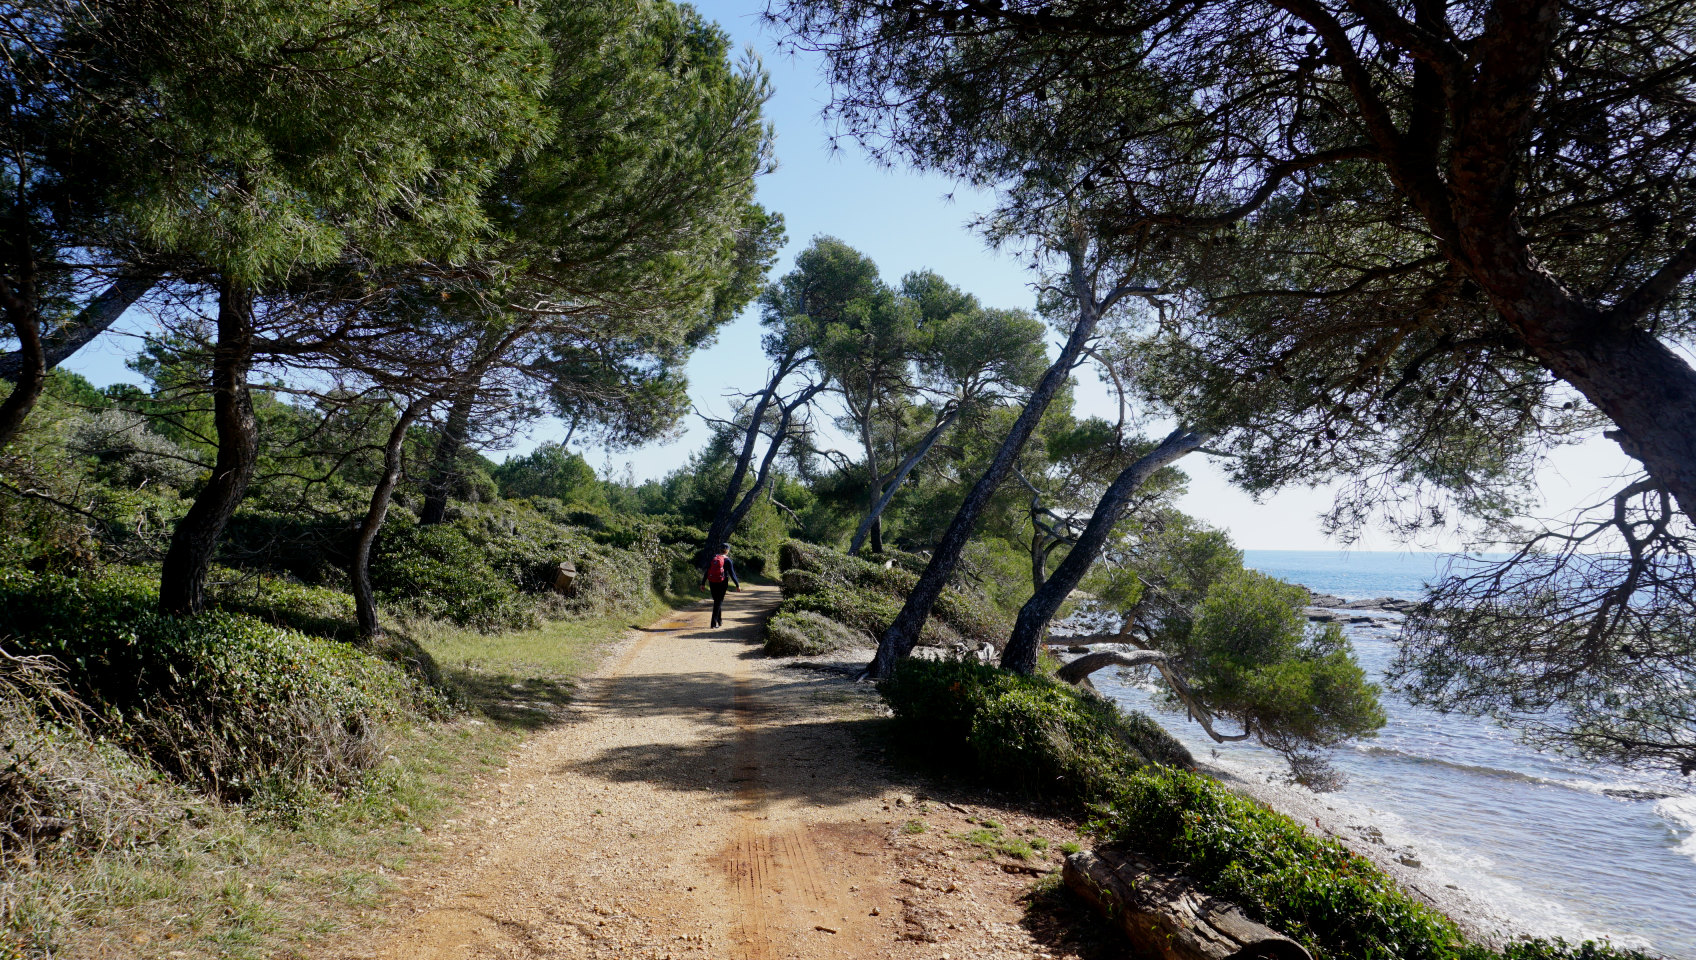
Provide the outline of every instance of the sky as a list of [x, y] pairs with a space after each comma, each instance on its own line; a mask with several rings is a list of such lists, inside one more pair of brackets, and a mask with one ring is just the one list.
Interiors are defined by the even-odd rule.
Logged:
[[[696, 7], [762, 60], [775, 88], [765, 114], [775, 128], [778, 168], [758, 182], [759, 201], [786, 218], [787, 242], [772, 273], [774, 279], [792, 268], [794, 256], [818, 235], [833, 235], [869, 256], [891, 283], [912, 270], [931, 269], [992, 307], [1035, 309], [1034, 276], [1013, 258], [992, 252], [965, 223], [991, 206], [993, 197], [940, 177], [877, 166], [848, 138], [832, 153], [822, 111], [830, 95], [817, 57], [776, 52], [774, 39], [758, 22], [765, 0], [698, 0]], [[1245, 549], [1327, 550], [1341, 547], [1322, 533], [1316, 518], [1332, 502], [1329, 489], [1289, 489], [1257, 502], [1231, 485], [1218, 465], [1193, 455], [1181, 463], [1191, 480], [1181, 509], [1229, 533]], [[733, 395], [759, 388], [767, 373], [756, 312], [751, 308], [721, 331], [713, 345], [696, 353], [688, 367], [692, 401], [704, 416], [725, 417], [734, 407]], [[1545, 503], [1537, 514], [1555, 518], [1601, 498], [1610, 478], [1629, 471], [1631, 462], [1609, 441], [1598, 439], [1558, 452], [1539, 480]], [[641, 481], [665, 476], [705, 444], [709, 433], [701, 417], [692, 417], [680, 439], [632, 451], [580, 450], [603, 477]], [[100, 385], [137, 379], [123, 364], [149, 323], [143, 315], [130, 315], [115, 331], [80, 352], [65, 365]], [[1116, 408], [1096, 377], [1080, 371], [1076, 413], [1114, 418]], [[1409, 547], [1371, 531], [1354, 549], [1460, 549], [1453, 535]], [[496, 460], [563, 437], [563, 428], [553, 423], [541, 425], [511, 450], [490, 452]]]

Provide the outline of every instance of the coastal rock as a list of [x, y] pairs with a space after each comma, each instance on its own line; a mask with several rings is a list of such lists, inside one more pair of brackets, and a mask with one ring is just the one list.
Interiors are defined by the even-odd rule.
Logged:
[[1417, 601], [1390, 597], [1376, 598], [1350, 601], [1337, 605], [1338, 609], [1357, 611], [1374, 611], [1396, 613], [1406, 613], [1417, 606]]
[[1618, 799], [1647, 801], [1648, 800], [1660, 800], [1673, 798], [1673, 794], [1650, 790], [1626, 788], [1605, 788], [1600, 792], [1604, 795]]
[[1062, 872], [1063, 883], [1126, 933], [1139, 955], [1170, 960], [1311, 960], [1310, 953], [1290, 938], [1252, 920], [1238, 906], [1203, 893], [1183, 875], [1157, 869], [1151, 861], [1127, 851], [1097, 850], [1077, 852], [1066, 859]]

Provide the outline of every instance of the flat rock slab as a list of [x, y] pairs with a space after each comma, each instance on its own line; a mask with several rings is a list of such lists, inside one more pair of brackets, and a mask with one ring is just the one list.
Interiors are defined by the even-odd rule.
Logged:
[[1203, 893], [1187, 877], [1157, 868], [1152, 862], [1134, 853], [1104, 850], [1079, 852], [1066, 859], [1062, 877], [1067, 886], [1123, 930], [1140, 955], [1176, 960], [1312, 960], [1306, 949], [1290, 938], [1249, 918], [1238, 906]]

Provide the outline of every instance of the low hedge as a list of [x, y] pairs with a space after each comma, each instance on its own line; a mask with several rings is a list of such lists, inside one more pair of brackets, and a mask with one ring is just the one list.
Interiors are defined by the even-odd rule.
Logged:
[[[890, 553], [888, 567], [794, 540], [786, 542], [778, 551], [786, 598], [781, 609], [816, 612], [877, 639], [894, 619], [919, 578], [902, 564], [918, 560], [911, 555]], [[921, 635], [920, 643], [942, 646], [965, 639], [1001, 644], [1010, 633], [1011, 621], [985, 596], [953, 586], [944, 588]]]
[[1557, 940], [1518, 942], [1499, 952], [1468, 940], [1455, 922], [1417, 901], [1371, 863], [1332, 839], [1315, 837], [1293, 820], [1234, 793], [1209, 778], [1185, 771], [1151, 768], [1125, 780], [1093, 831], [1106, 841], [1135, 849], [1154, 859], [1180, 867], [1205, 892], [1235, 902], [1268, 925], [1303, 943], [1318, 960], [1493, 960], [1648, 959], [1647, 954], [1592, 942], [1574, 945]]
[[987, 781], [1080, 810], [1111, 797], [1120, 781], [1151, 764], [1194, 766], [1190, 753], [1155, 722], [1140, 714], [1124, 711], [1106, 699], [1081, 692], [1049, 677], [1018, 675], [984, 663], [962, 659], [929, 660], [906, 659], [878, 686], [907, 742], [932, 750], [934, 758]]
[[1374, 865], [1332, 840], [1311, 835], [1299, 824], [1194, 772], [1189, 753], [1146, 716], [1119, 711], [1112, 703], [1047, 678], [1016, 675], [973, 661], [908, 659], [879, 688], [894, 713], [901, 739], [936, 763], [954, 767], [989, 783], [1095, 811], [1090, 830], [1105, 844], [1134, 849], [1191, 877], [1204, 892], [1239, 904], [1255, 918], [1303, 943], [1317, 960], [1650, 960], [1648, 955], [1602, 943], [1569, 944], [1557, 939], [1514, 942], [1499, 951], [1469, 940], [1455, 922], [1414, 899]]
[[861, 645], [865, 642], [860, 634], [825, 616], [809, 611], [786, 611], [775, 614], [766, 624], [765, 652], [770, 656], [813, 656]]
[[441, 698], [403, 670], [340, 643], [313, 638], [243, 615], [215, 611], [187, 618], [159, 614], [155, 584], [133, 572], [116, 570], [78, 578], [0, 570], [0, 634], [14, 653], [50, 656], [62, 667], [65, 686], [100, 711], [102, 732], [178, 779], [221, 799], [242, 801], [260, 794], [287, 795], [346, 786], [377, 762], [379, 729], [386, 723], [446, 712]]
[[[630, 518], [614, 529], [605, 518], [545, 499], [464, 505], [448, 523], [421, 527], [408, 516], [393, 516], [378, 538], [372, 564], [372, 579], [382, 602], [400, 605], [427, 616], [485, 630], [527, 627], [547, 611], [581, 617], [628, 615], [649, 607], [656, 593], [678, 592], [688, 586], [692, 545], [664, 542], [661, 537], [678, 534], [675, 525]], [[556, 565], [569, 560], [579, 571], [570, 596], [552, 594]]]

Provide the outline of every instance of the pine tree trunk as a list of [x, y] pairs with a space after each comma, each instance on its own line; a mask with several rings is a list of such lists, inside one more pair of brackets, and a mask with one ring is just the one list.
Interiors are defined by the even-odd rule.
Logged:
[[247, 383], [253, 352], [253, 294], [249, 288], [227, 281], [219, 285], [218, 338], [212, 360], [212, 391], [218, 450], [210, 480], [175, 529], [161, 572], [160, 608], [163, 613], [181, 615], [196, 613], [204, 608], [205, 581], [221, 534], [241, 501], [255, 470], [258, 446], [257, 427]]
[[[742, 485], [746, 477], [762, 427], [765, 415], [782, 381], [792, 369], [790, 365], [793, 357], [792, 352], [781, 359], [772, 377], [760, 394], [745, 432], [742, 445], [730, 478], [716, 510], [700, 558], [702, 568], [718, 545], [727, 541], [740, 519], [736, 514]], [[771, 446], [774, 451], [780, 444], [780, 440], [775, 440]], [[751, 507], [751, 495], [746, 501]]]
[[737, 528], [750, 510], [757, 497], [770, 481], [771, 470], [785, 440], [796, 410], [810, 401], [823, 388], [824, 384], [814, 384], [805, 389], [794, 399], [780, 408], [780, 417], [771, 442], [763, 457], [753, 485], [747, 490], [731, 512], [728, 523], [718, 542], [725, 542]]
[[1033, 531], [1030, 549], [1033, 591], [1040, 590], [1046, 580], [1046, 563], [1047, 559], [1046, 538], [1041, 527], [1037, 526], [1033, 518]]
[[[113, 283], [86, 305], [73, 321], [56, 334], [41, 340], [45, 371], [52, 370], [109, 328], [132, 305], [156, 285], [165, 273], [155, 268], [130, 266], [121, 270]], [[0, 356], [0, 377], [15, 383], [28, 367], [29, 361], [23, 349]]]
[[1652, 477], [1667, 487], [1687, 517], [1696, 518], [1696, 369], [1653, 334], [1637, 328], [1610, 329], [1600, 321], [1586, 331], [1537, 341], [1527, 332], [1533, 352], [1612, 420], [1618, 429], [1606, 432], [1626, 454], [1643, 463]]
[[351, 588], [356, 604], [356, 618], [360, 634], [365, 639], [377, 638], [383, 634], [370, 575], [370, 557], [375, 540], [385, 520], [393, 492], [401, 475], [403, 447], [408, 429], [432, 402], [429, 397], [414, 401], [402, 411], [391, 431], [385, 446], [384, 471], [373, 491], [368, 509], [357, 532], [353, 559], [350, 572]]
[[[868, 398], [865, 417], [862, 422], [862, 437], [869, 477], [868, 482], [868, 512], [865, 522], [870, 525], [871, 552], [880, 555], [883, 551], [881, 524], [874, 510], [880, 491], [879, 483], [880, 473], [877, 456], [876, 446], [871, 434], [872, 404]], [[850, 555], [857, 553], [857, 547], [851, 547]]]
[[903, 462], [892, 479], [883, 489], [867, 517], [863, 519], [852, 539], [849, 551], [850, 555], [857, 554], [869, 533], [873, 538], [873, 552], [881, 552], [881, 516], [895, 494], [912, 470], [928, 453], [935, 443], [954, 421], [958, 412], [957, 408], [934, 425], [916, 448]]
[[1123, 516], [1132, 495], [1157, 471], [1199, 448], [1206, 440], [1205, 436], [1179, 429], [1168, 435], [1159, 446], [1124, 469], [1102, 495], [1089, 521], [1066, 557], [1021, 609], [1011, 637], [1002, 654], [1001, 667], [1028, 675], [1035, 671], [1042, 639], [1055, 612], [1076, 587], [1101, 553], [1113, 528]]
[[1069, 377], [1099, 320], [1099, 308], [1084, 269], [1084, 252], [1074, 246], [1070, 251], [1070, 283], [1079, 308], [1077, 323], [1056, 361], [1045, 372], [981, 478], [973, 486], [937, 545], [923, 573], [897, 616], [881, 637], [877, 653], [867, 668], [865, 677], [876, 680], [889, 676], [898, 662], [910, 654], [935, 602], [951, 576], [984, 508], [1015, 463], [1054, 397]]
[[20, 345], [16, 355], [21, 358], [13, 389], [0, 406], [0, 450], [13, 441], [44, 390], [47, 370], [40, 330], [40, 317], [33, 251], [27, 248], [27, 238], [20, 237], [17, 241], [22, 248], [11, 265], [12, 283], [5, 287], [3, 295], [4, 313]]
[[430, 472], [426, 484], [426, 497], [420, 516], [420, 524], [426, 526], [444, 523], [446, 510], [454, 484], [458, 477], [459, 458], [469, 432], [470, 420], [481, 378], [480, 370], [475, 379], [469, 382], [455, 395], [447, 418], [434, 450]]

